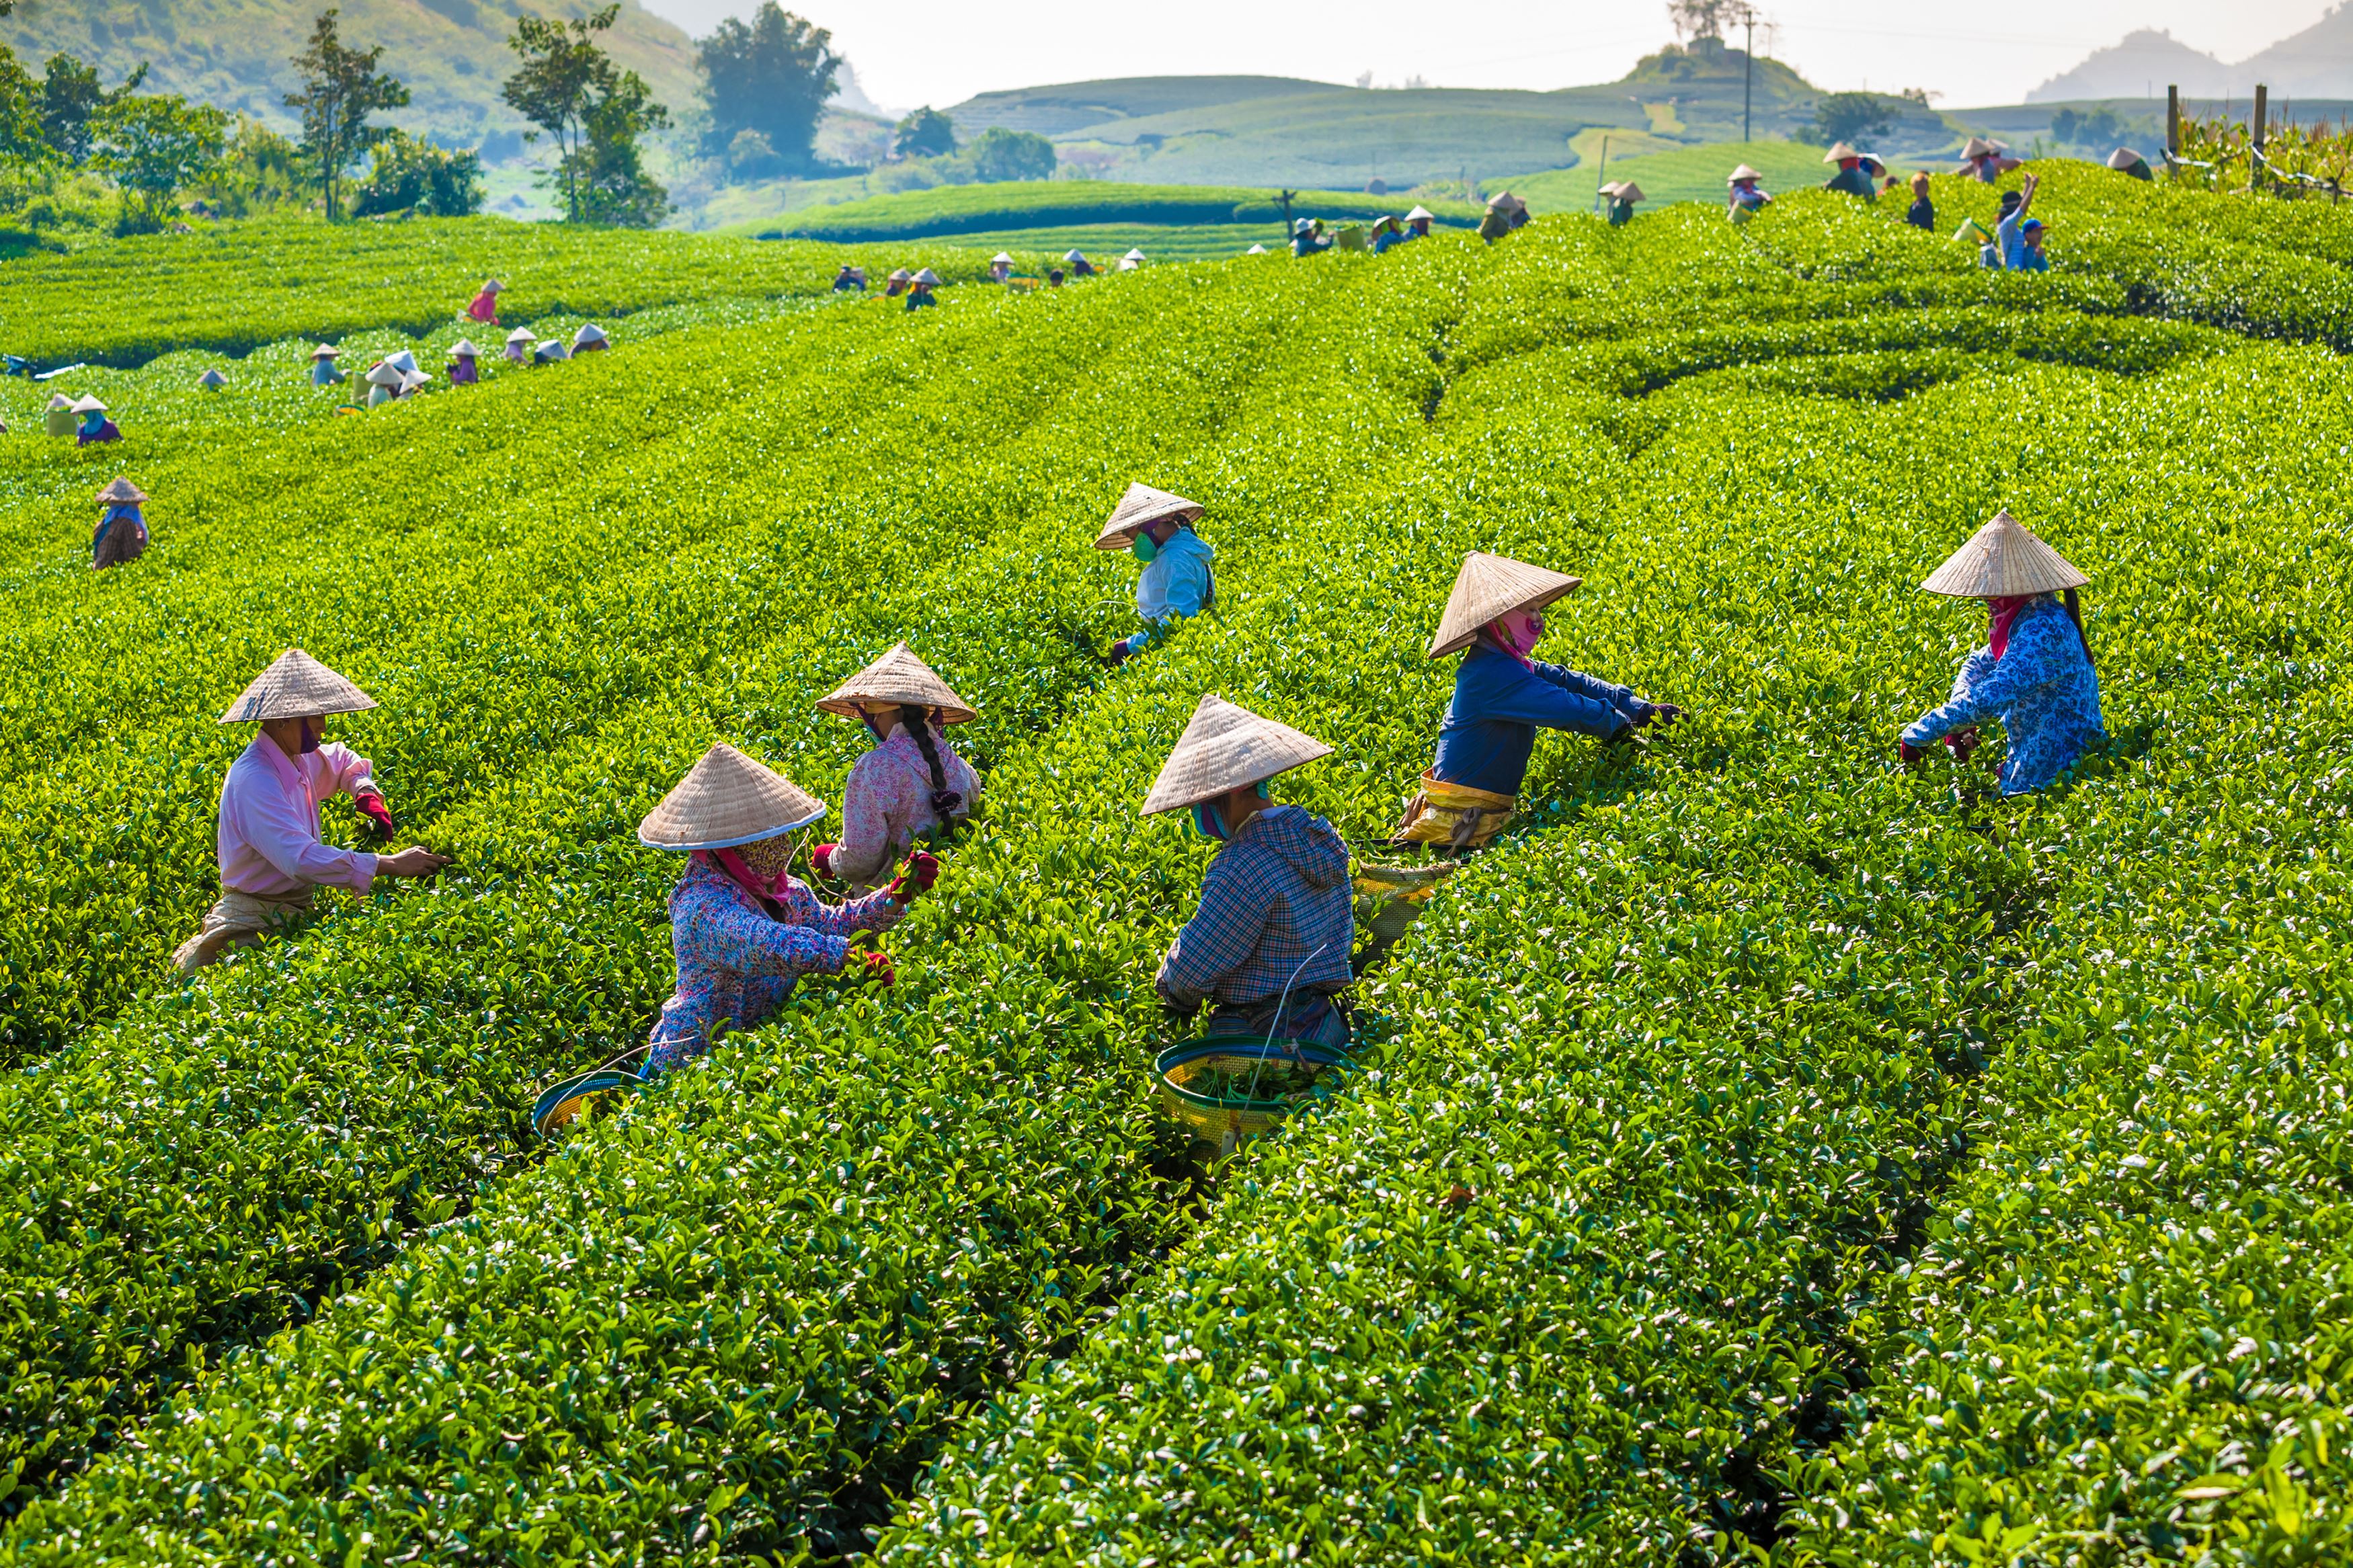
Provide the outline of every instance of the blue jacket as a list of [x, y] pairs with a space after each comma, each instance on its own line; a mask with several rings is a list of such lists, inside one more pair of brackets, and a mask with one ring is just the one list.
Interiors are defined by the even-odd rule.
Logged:
[[1135, 603], [1138, 616], [1151, 626], [1198, 615], [1208, 604], [1213, 594], [1212, 550], [1190, 527], [1179, 527], [1139, 576]]
[[1906, 743], [1926, 747], [1948, 733], [1988, 720], [1999, 720], [2006, 733], [2008, 750], [1999, 775], [2001, 794], [2015, 795], [2046, 787], [2104, 732], [2096, 676], [2075, 626], [2056, 595], [2046, 595], [2022, 607], [2011, 624], [2003, 656], [1999, 660], [1982, 646], [1965, 661], [1947, 703], [1918, 719], [1902, 733]]
[[1505, 795], [1516, 794], [1527, 770], [1538, 726], [1603, 736], [1650, 714], [1653, 707], [1629, 689], [1560, 666], [1538, 662], [1529, 667], [1482, 640], [1462, 656], [1453, 698], [1442, 724], [1433, 772], [1440, 780]]

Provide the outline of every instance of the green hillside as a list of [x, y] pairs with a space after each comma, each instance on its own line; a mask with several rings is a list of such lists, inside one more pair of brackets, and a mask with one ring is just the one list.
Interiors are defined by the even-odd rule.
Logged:
[[[2351, 210], [2173, 190], [2073, 163], [2051, 168], [2054, 270], [1997, 274], [1882, 205], [1796, 189], [1745, 226], [1678, 205], [1622, 228], [1557, 214], [1493, 247], [1451, 232], [1383, 257], [1160, 266], [1032, 295], [974, 286], [965, 251], [934, 310], [826, 292], [834, 247], [453, 222], [381, 229], [269, 223], [0, 265], [0, 304], [80, 357], [123, 439], [87, 449], [41, 434], [41, 387], [0, 385], [0, 1481], [4, 1568], [521, 1568], [870, 1563], [875, 1568], [2337, 1568], [2353, 1540], [2353, 767]], [[1353, 984], [1350, 1054], [1245, 1141], [1196, 1140], [1153, 1068], [1201, 1026], [1165, 1010], [1154, 977], [1203, 893], [1250, 851], [1137, 809], [1203, 696], [1218, 693], [1331, 748], [1269, 786], [1377, 864], [1454, 696], [1458, 665], [1426, 650], [1463, 557], [1490, 550], [1582, 578], [1546, 615], [1542, 654], [1683, 710], [1637, 735], [1539, 732], [1508, 818]], [[639, 842], [639, 821], [714, 741], [733, 742], [811, 792], [832, 837], [869, 733], [816, 703], [903, 638], [978, 714], [951, 732], [982, 791], [925, 894], [818, 913], [797, 883], [783, 904], [671, 922], [683, 859]], [[324, 658], [381, 705], [326, 721], [385, 788], [401, 836], [455, 856], [438, 881], [330, 891], [267, 942], [184, 980], [166, 957], [213, 901], [219, 782], [252, 732], [215, 717], [287, 646]], [[438, 363], [480, 260], [515, 268], [517, 310], [628, 309], [611, 351], [348, 414], [303, 374], [316, 334]], [[1216, 604], [1122, 666], [1138, 563], [1091, 544], [1135, 479], [1200, 500]], [[527, 1118], [540, 1088], [648, 1039], [683, 951], [718, 963], [733, 1025], [700, 1053], [542, 1142]], [[1989, 660], [1986, 608], [1917, 585], [2000, 508], [2083, 570], [2081, 640], [2038, 605]], [[2080, 754], [2049, 788], [2005, 797], [2000, 773], [2080, 647], [2100, 683]], [[92, 572], [93, 492], [120, 472], [150, 493], [146, 554]], [[1978, 697], [1978, 752], [1899, 759], [1903, 727], [1949, 700], [1957, 668]], [[1951, 218], [1991, 214], [1994, 190], [1946, 175], [1934, 194]], [[340, 797], [323, 837], [380, 844]], [[872, 924], [886, 975], [841, 934]]]
[[[1186, 184], [1155, 185], [1092, 181], [1050, 181], [945, 186], [796, 210], [764, 224], [738, 226], [727, 232], [841, 242], [860, 242], [993, 234], [1009, 230], [1054, 228], [1075, 225], [1257, 226], [1260, 238], [1271, 240], [1283, 231], [1275, 190]], [[1402, 212], [1411, 202], [1310, 191], [1293, 206], [1294, 216], [1338, 220]], [[1447, 225], [1476, 225], [1482, 208], [1470, 203], [1441, 200], [1427, 204]]]
[[[150, 86], [253, 115], [284, 129], [295, 122], [280, 100], [293, 84], [288, 58], [299, 51], [325, 0], [20, 0], [13, 16], [0, 18], [0, 37], [35, 73], [50, 55], [63, 52], [99, 65], [110, 82], [143, 61], [152, 63]], [[490, 138], [492, 155], [516, 154], [524, 123], [499, 100], [499, 87], [516, 61], [506, 42], [517, 9], [511, 0], [337, 0], [342, 37], [352, 47], [387, 46], [382, 67], [408, 85], [412, 106], [382, 118], [455, 145], [479, 146]], [[615, 58], [647, 79], [659, 99], [677, 109], [691, 105], [699, 81], [690, 40], [682, 30], [648, 12], [635, 0], [625, 0], [610, 44]], [[533, 8], [552, 15], [581, 15], [593, 8], [588, 0], [556, 0]]]
[[1729, 173], [1744, 162], [1765, 174], [1764, 188], [1775, 195], [1821, 184], [1832, 171], [1823, 166], [1821, 150], [1810, 142], [1730, 142], [1609, 160], [1605, 174], [1599, 165], [1516, 176], [1505, 183], [1536, 211], [1593, 211], [1597, 179], [1633, 180], [1642, 187], [1647, 205], [1695, 200], [1719, 205], [1725, 200]]

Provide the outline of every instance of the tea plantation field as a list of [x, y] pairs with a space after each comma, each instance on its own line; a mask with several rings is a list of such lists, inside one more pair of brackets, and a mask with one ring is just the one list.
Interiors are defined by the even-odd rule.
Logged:
[[[2054, 272], [2000, 277], [1889, 211], [1800, 191], [1739, 231], [1705, 208], [1539, 221], [1493, 248], [1458, 232], [1375, 257], [1169, 264], [1026, 297], [974, 285], [987, 251], [523, 233], [490, 224], [182, 237], [0, 268], [0, 337], [85, 360], [127, 438], [89, 452], [44, 437], [29, 384], [0, 385], [0, 1563], [1085, 1563], [2026, 1564], [2341, 1563], [2353, 1555], [2353, 679], [2343, 586], [2353, 565], [2353, 214], [2165, 192], [2071, 166], [2045, 183]], [[1546, 648], [1689, 711], [1640, 752], [1547, 734], [1512, 828], [1455, 878], [1364, 990], [1370, 1043], [1351, 1090], [1201, 1179], [1152, 1109], [1153, 967], [1196, 897], [1208, 847], [1135, 807], [1200, 694], [1213, 689], [1338, 747], [1284, 787], [1368, 850], [1426, 763], [1452, 671], [1421, 654], [1461, 553], [1478, 547], [1578, 573]], [[987, 820], [893, 935], [894, 991], [824, 986], [611, 1118], [534, 1147], [524, 1117], [538, 1083], [640, 1040], [670, 983], [667, 858], [635, 844], [635, 822], [715, 737], [739, 742], [837, 804], [856, 742], [812, 701], [902, 636], [975, 705]], [[164, 962], [212, 898], [213, 799], [240, 738], [212, 717], [288, 643], [325, 658], [384, 703], [336, 731], [372, 758], [407, 832], [458, 858], [436, 885], [329, 900], [310, 930], [176, 985]], [[1895, 730], [1942, 698], [1982, 618], [1915, 584], [2001, 505], [2080, 564], [2111, 739], [2047, 796], [1991, 801], [1982, 772], [1894, 766]], [[617, 350], [345, 418], [300, 379], [308, 339], [438, 354], [478, 276], [501, 274], [523, 320], [617, 323]], [[1132, 627], [1133, 563], [1087, 546], [1130, 478], [1202, 499], [1220, 571], [1217, 610], [1115, 673], [1094, 652]], [[90, 492], [120, 469], [150, 490], [154, 548], [127, 569], [89, 572]], [[839, 259], [927, 258], [953, 281], [930, 312], [824, 292]], [[1939, 180], [1947, 231], [1991, 193]]]

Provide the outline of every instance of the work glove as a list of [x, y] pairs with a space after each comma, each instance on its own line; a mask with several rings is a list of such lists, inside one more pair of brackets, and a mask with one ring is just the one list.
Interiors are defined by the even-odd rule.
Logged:
[[888, 987], [895, 985], [895, 969], [888, 952], [877, 951], [860, 954], [861, 963], [852, 972], [852, 978], [860, 982]]
[[1654, 725], [1662, 730], [1671, 728], [1684, 711], [1679, 706], [1668, 703], [1651, 703], [1645, 716], [1637, 721], [1638, 725], [1646, 726]]
[[379, 833], [387, 839], [393, 837], [396, 831], [395, 820], [382, 795], [367, 794], [356, 797], [355, 804], [357, 810], [372, 823]]
[[1944, 743], [1957, 763], [1966, 763], [1983, 740], [1975, 725], [1945, 736]]
[[1126, 641], [1123, 639], [1113, 644], [1106, 656], [1107, 662], [1114, 668], [1124, 663], [1131, 655], [1132, 651]]
[[918, 850], [912, 854], [900, 874], [886, 889], [888, 895], [902, 906], [910, 905], [915, 897], [930, 890], [936, 881], [939, 868], [937, 858], [927, 851]]
[[1900, 761], [1906, 765], [1915, 765], [1923, 762], [1927, 754], [1925, 748], [1899, 740], [1898, 750]]
[[837, 876], [831, 861], [839, 847], [834, 842], [817, 845], [810, 852], [810, 860], [813, 869], [819, 875], [829, 878]]
[[1622, 721], [1606, 738], [1605, 744], [1614, 748], [1641, 746], [1646, 746], [1647, 742], [1637, 731], [1634, 722], [1628, 721]]

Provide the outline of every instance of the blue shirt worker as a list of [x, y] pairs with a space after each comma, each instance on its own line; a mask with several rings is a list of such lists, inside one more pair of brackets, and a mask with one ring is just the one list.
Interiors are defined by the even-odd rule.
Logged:
[[[2001, 268], [2010, 270], [2047, 270], [2047, 261], [2039, 266], [2031, 265], [2028, 259], [2029, 243], [2025, 230], [2033, 199], [2039, 185], [2039, 179], [2034, 174], [2024, 176], [2015, 206], [2004, 200], [2002, 215], [1996, 225], [1995, 244]], [[2038, 221], [2034, 226], [2038, 231], [2041, 226]]]
[[2130, 177], [2146, 182], [2153, 182], [2154, 174], [2147, 160], [2136, 151], [2127, 147], [2119, 147], [2106, 159], [2106, 167], [2111, 170], [2126, 174]]
[[1166, 1008], [1185, 1017], [1212, 1003], [1207, 1035], [1269, 1037], [1335, 1047], [1346, 1045], [1350, 1028], [1337, 999], [1351, 981], [1354, 917], [1347, 848], [1330, 823], [1302, 809], [1272, 801], [1270, 781], [1279, 774], [1332, 753], [1330, 746], [1211, 694], [1203, 697], [1144, 803], [1144, 816], [1189, 808], [1195, 830], [1219, 845], [1204, 879], [1198, 909], [1167, 952], [1155, 984]]
[[941, 280], [934, 270], [927, 267], [915, 274], [912, 279], [904, 308], [908, 312], [925, 308], [936, 308], [938, 301], [934, 290]]
[[341, 351], [332, 345], [319, 344], [311, 352], [311, 384], [315, 386], [327, 386], [340, 384], [347, 378], [335, 363]]
[[1863, 154], [1843, 141], [1834, 143], [1825, 155], [1824, 163], [1836, 165], [1837, 172], [1825, 182], [1823, 189], [1840, 192], [1874, 202], [1878, 196], [1871, 176], [1863, 167]]
[[1770, 203], [1771, 198], [1761, 187], [1763, 174], [1744, 163], [1736, 166], [1727, 181], [1727, 217], [1736, 224], [1746, 224], [1756, 213]]
[[1430, 237], [1435, 214], [1418, 204], [1406, 215], [1403, 239], [1409, 240]]
[[1436, 754], [1391, 841], [1395, 845], [1429, 842], [1460, 853], [1482, 847], [1509, 821], [1532, 754], [1537, 728], [1561, 729], [1630, 744], [1644, 726], [1672, 724], [1683, 710], [1566, 667], [1534, 661], [1530, 656], [1545, 628], [1544, 607], [1577, 590], [1582, 580], [1492, 553], [1474, 552], [1464, 560], [1429, 651], [1430, 658], [1461, 651], [1454, 694], [1443, 721]]
[[1105, 551], [1129, 550], [1144, 565], [1136, 591], [1136, 609], [1145, 629], [1113, 645], [1108, 656], [1114, 666], [1166, 637], [1183, 622], [1214, 605], [1213, 550], [1192, 527], [1205, 510], [1198, 502], [1138, 482], [1132, 483], [1095, 540], [1095, 549]]
[[142, 508], [150, 498], [125, 476], [119, 476], [95, 496], [103, 510], [92, 540], [92, 569], [107, 569], [137, 559], [149, 545], [150, 536]]
[[1978, 743], [1978, 725], [1991, 719], [2002, 724], [2009, 749], [1997, 775], [2001, 795], [2018, 795], [2047, 787], [2105, 733], [2096, 674], [2089, 656], [2076, 591], [2090, 580], [2004, 510], [1974, 535], [1923, 584], [1923, 592], [1986, 601], [1989, 616], [1987, 644], [1970, 653], [1959, 671], [1947, 701], [1905, 728], [1899, 741], [1899, 756], [1909, 766], [1924, 761], [1929, 746], [1942, 739], [1957, 761], [1966, 762]]

